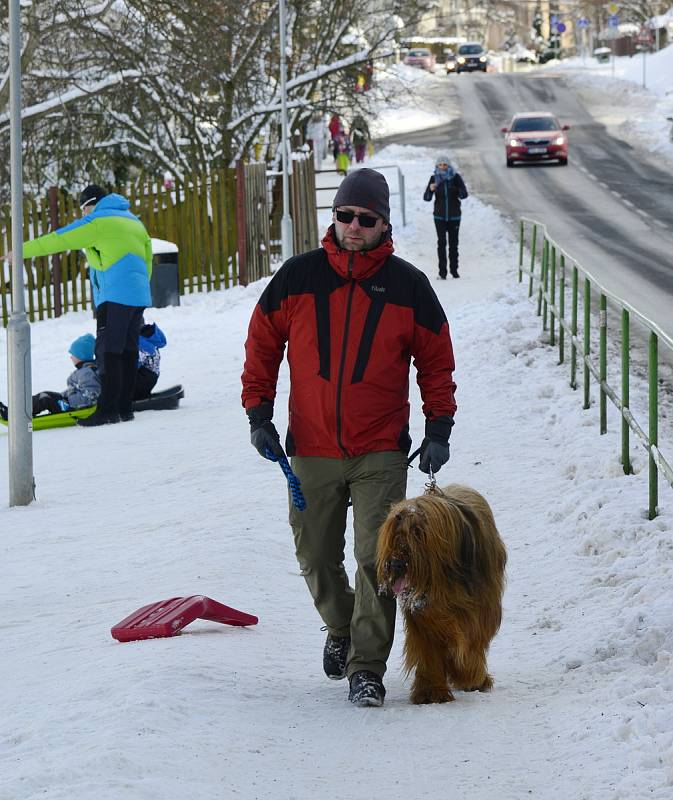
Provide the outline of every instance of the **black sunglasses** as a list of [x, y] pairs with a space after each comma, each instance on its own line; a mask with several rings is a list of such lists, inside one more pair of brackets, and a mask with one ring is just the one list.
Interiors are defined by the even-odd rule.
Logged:
[[336, 210], [336, 217], [339, 222], [346, 224], [352, 223], [353, 219], [357, 217], [359, 225], [364, 228], [375, 228], [379, 218], [370, 215], [359, 213], [361, 214], [356, 214], [353, 212], [348, 211]]

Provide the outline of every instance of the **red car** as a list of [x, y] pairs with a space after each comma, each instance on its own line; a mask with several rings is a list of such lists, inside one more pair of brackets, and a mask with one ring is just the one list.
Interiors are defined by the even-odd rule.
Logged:
[[404, 59], [404, 64], [412, 66], [420, 67], [428, 71], [433, 72], [436, 65], [436, 59], [432, 51], [426, 48], [415, 48], [410, 50]]
[[507, 167], [512, 167], [516, 161], [526, 162], [556, 160], [562, 167], [568, 164], [568, 138], [566, 133], [569, 129], [568, 125], [561, 125], [556, 117], [550, 112], [529, 112], [514, 115], [508, 127], [504, 127], [500, 130], [505, 134], [506, 161]]

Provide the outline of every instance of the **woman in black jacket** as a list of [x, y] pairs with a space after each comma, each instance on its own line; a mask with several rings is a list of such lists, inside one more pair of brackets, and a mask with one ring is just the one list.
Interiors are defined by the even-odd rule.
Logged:
[[465, 184], [461, 176], [450, 164], [448, 157], [444, 154], [437, 156], [435, 170], [429, 181], [424, 194], [424, 201], [430, 201], [434, 198], [434, 217], [437, 234], [437, 244], [439, 276], [442, 280], [447, 278], [447, 261], [446, 248], [448, 235], [449, 261], [449, 268], [451, 276], [458, 279], [458, 251], [459, 231], [461, 216], [461, 200], [466, 198], [468, 194]]

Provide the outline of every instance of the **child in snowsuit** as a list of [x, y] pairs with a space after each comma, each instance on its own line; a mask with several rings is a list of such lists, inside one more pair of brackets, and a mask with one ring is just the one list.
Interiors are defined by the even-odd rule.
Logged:
[[430, 201], [434, 198], [434, 218], [437, 235], [437, 244], [439, 276], [442, 280], [447, 278], [447, 258], [446, 251], [448, 235], [449, 262], [449, 269], [452, 277], [459, 278], [458, 269], [458, 250], [459, 232], [461, 217], [461, 200], [466, 198], [468, 194], [465, 184], [461, 176], [450, 164], [448, 156], [443, 155], [437, 156], [435, 170], [429, 181], [423, 197], [425, 201]]
[[[32, 396], [32, 414], [34, 418], [45, 411], [49, 414], [95, 406], [101, 391], [101, 380], [95, 362], [94, 354], [96, 338], [91, 334], [86, 334], [73, 341], [69, 349], [69, 353], [75, 369], [67, 379], [67, 387], [63, 392], [43, 391]], [[7, 408], [4, 404], [0, 403], [0, 417], [6, 421], [8, 415]]]
[[134, 400], [144, 399], [149, 397], [158, 380], [160, 372], [160, 355], [159, 348], [163, 348], [167, 342], [165, 335], [155, 322], [150, 324], [143, 324], [140, 331], [139, 344], [138, 373], [137, 373], [134, 394]]

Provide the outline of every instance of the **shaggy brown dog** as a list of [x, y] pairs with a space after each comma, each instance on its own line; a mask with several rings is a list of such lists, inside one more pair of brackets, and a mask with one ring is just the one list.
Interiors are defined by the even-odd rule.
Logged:
[[489, 691], [494, 682], [487, 671], [486, 652], [501, 623], [501, 603], [505, 579], [506, 551], [495, 524], [492, 512], [484, 497], [474, 490], [463, 486], [451, 485], [442, 489], [431, 489], [426, 495], [401, 502], [392, 507], [380, 531], [378, 546], [378, 575], [382, 590], [396, 595], [404, 617], [406, 639], [404, 652], [406, 673], [415, 672], [411, 695], [412, 704], [439, 703], [455, 700], [449, 687], [464, 690]]

